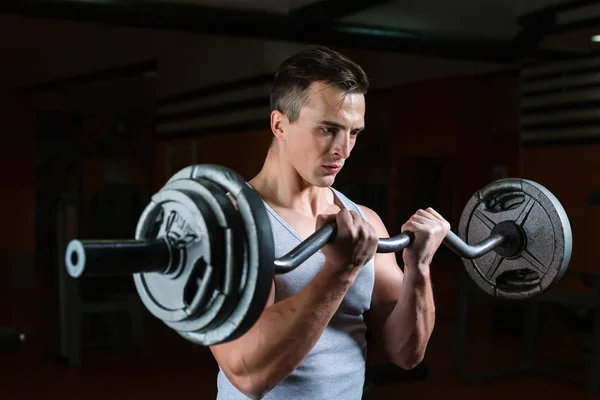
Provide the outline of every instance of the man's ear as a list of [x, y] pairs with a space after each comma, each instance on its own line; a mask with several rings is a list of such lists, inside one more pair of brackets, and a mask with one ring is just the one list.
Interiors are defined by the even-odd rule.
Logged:
[[285, 140], [285, 128], [289, 123], [286, 115], [280, 111], [274, 109], [271, 113], [271, 120], [270, 118], [271, 125], [271, 129], [273, 133], [277, 139]]

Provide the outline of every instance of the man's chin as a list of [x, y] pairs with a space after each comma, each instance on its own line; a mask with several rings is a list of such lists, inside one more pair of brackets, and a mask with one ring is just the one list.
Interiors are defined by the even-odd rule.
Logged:
[[321, 176], [314, 179], [314, 186], [320, 187], [324, 188], [332, 186], [335, 181], [335, 176], [324, 176], [326, 177]]

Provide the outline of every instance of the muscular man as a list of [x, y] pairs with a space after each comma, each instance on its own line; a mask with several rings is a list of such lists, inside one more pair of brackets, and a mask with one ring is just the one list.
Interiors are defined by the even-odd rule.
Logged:
[[449, 225], [434, 209], [418, 210], [401, 228], [415, 233], [415, 241], [403, 252], [404, 272], [399, 268], [394, 254], [376, 254], [377, 239], [390, 236], [379, 216], [369, 208], [356, 204], [331, 186], [364, 128], [365, 102], [368, 80], [363, 70], [348, 58], [325, 47], [311, 47], [288, 58], [277, 69], [271, 96], [271, 127], [273, 139], [262, 169], [249, 183], [262, 197], [269, 213], [274, 235], [276, 258], [284, 255], [326, 222], [336, 221], [337, 229], [335, 240], [290, 273], [275, 276], [268, 303], [256, 324], [238, 340], [210, 347], [220, 367], [218, 379], [218, 400], [257, 398], [289, 400], [295, 399], [340, 400], [361, 399], [364, 381], [366, 354], [365, 329], [369, 326], [391, 362], [405, 369], [411, 369], [421, 361], [434, 326], [435, 310], [430, 279], [430, 264], [433, 256], [449, 229]]

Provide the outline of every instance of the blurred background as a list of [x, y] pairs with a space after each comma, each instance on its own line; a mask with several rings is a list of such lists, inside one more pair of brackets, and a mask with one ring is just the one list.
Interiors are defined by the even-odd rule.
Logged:
[[[600, 2], [543, 0], [355, 0], [220, 0], [118, 1], [94, 0], [3, 0], [0, 5], [0, 130], [5, 144], [0, 147], [0, 206], [6, 213], [0, 249], [0, 325], [16, 327], [28, 336], [18, 351], [0, 357], [5, 378], [0, 396], [7, 399], [46, 398], [76, 399], [186, 396], [204, 399], [215, 398], [217, 366], [208, 349], [193, 345], [152, 317], [141, 304], [130, 278], [73, 280], [65, 276], [62, 255], [70, 238], [131, 238], [140, 214], [150, 198], [177, 170], [194, 163], [213, 163], [230, 167], [249, 179], [260, 170], [270, 140], [268, 95], [275, 67], [288, 56], [310, 44], [324, 44], [342, 52], [364, 67], [372, 83], [367, 98], [366, 129], [335, 185], [349, 197], [376, 210], [393, 234], [417, 208], [433, 206], [449, 220], [455, 233], [462, 210], [471, 196], [490, 181], [510, 176], [531, 179], [549, 188], [566, 208], [573, 230], [573, 253], [568, 275], [561, 281], [553, 300], [508, 304], [480, 294], [464, 281], [460, 259], [442, 248], [436, 257], [433, 274], [437, 313], [436, 327], [424, 363], [410, 373], [391, 366], [374, 345], [370, 344], [365, 398], [383, 399], [404, 397], [439, 398], [443, 390], [463, 398], [597, 397], [600, 384], [600, 320], [597, 316], [600, 203], [600, 56], [596, 56], [600, 32]], [[479, 373], [504, 371], [483, 380]]]

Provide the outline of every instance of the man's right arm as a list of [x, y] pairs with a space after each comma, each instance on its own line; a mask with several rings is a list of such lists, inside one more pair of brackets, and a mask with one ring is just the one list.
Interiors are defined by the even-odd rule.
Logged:
[[353, 283], [355, 274], [343, 274], [332, 268], [322, 268], [312, 281], [296, 295], [274, 304], [275, 287], [273, 283], [269, 300], [260, 318], [247, 333], [234, 341], [213, 346], [211, 350], [224, 373], [233, 385], [244, 394], [252, 398], [261, 398], [298, 367], [317, 342], [325, 328], [338, 308], [347, 291]]

